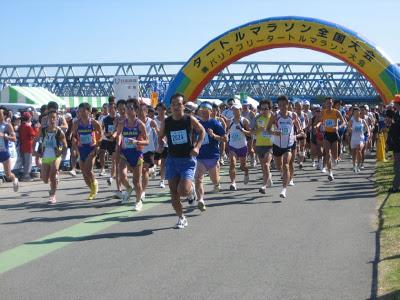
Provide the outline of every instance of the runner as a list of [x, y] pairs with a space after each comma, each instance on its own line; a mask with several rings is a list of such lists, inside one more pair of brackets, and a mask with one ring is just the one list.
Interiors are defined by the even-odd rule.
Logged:
[[[156, 162], [159, 165], [160, 169], [160, 185], [159, 183], [160, 188], [165, 188], [165, 161], [167, 157], [168, 153], [168, 146], [167, 139], [165, 138], [161, 141], [163, 145], [157, 145], [163, 147], [163, 152], [161, 153], [156, 152], [154, 158]], [[166, 111], [167, 109], [164, 103], [158, 103], [156, 107], [156, 110], [158, 114], [156, 118], [155, 119], [158, 129], [160, 129], [161, 125], [165, 120], [166, 116]]]
[[[110, 157], [111, 155], [111, 159], [110, 174], [107, 180], [108, 185], [112, 184], [113, 179], [116, 175], [116, 166], [117, 168], [116, 160], [116, 156], [115, 152], [116, 144], [115, 138], [113, 134], [115, 130], [116, 106], [114, 103], [108, 105], [109, 114], [102, 120], [101, 124], [103, 132], [103, 138], [100, 145], [100, 149], [103, 149], [103, 151], [107, 152]], [[102, 165], [104, 171], [105, 159], [105, 152], [104, 156], [99, 158]]]
[[[222, 126], [225, 132], [226, 132], [227, 126], [225, 118], [220, 114], [220, 107], [214, 103], [213, 105], [212, 103], [212, 110], [211, 117], [212, 119], [216, 119]], [[225, 163], [224, 158], [226, 155], [225, 151], [226, 147], [226, 141], [220, 141], [219, 143], [220, 155], [219, 166], [223, 166]]]
[[98, 190], [98, 183], [93, 172], [93, 166], [99, 146], [99, 144], [102, 134], [102, 130], [97, 121], [90, 117], [91, 111], [91, 106], [87, 103], [81, 103], [78, 108], [80, 118], [73, 124], [72, 133], [75, 141], [77, 142], [80, 159], [79, 160], [79, 165], [85, 182], [90, 189], [88, 200], [93, 200], [97, 194]]
[[[112, 136], [112, 138], [116, 139], [117, 134], [115, 129], [121, 124], [125, 124], [124, 123], [127, 117], [126, 112], [126, 100], [122, 99], [119, 99], [117, 103], [118, 116], [115, 118], [114, 123], [114, 132]], [[119, 166], [120, 154], [120, 147], [116, 142], [115, 155], [115, 162], [116, 168], [117, 170], [115, 180], [116, 178], [116, 184], [117, 190], [115, 194], [115, 197], [121, 199], [122, 201], [122, 186], [120, 178], [121, 176], [120, 172], [118, 170]]]
[[200, 124], [205, 128], [205, 137], [197, 157], [197, 165], [195, 175], [195, 181], [196, 193], [198, 201], [198, 207], [201, 211], [205, 211], [206, 207], [204, 201], [204, 191], [203, 182], [204, 174], [208, 173], [211, 181], [214, 185], [214, 192], [217, 193], [220, 191], [219, 157], [220, 159], [219, 144], [222, 141], [227, 141], [224, 128], [220, 122], [213, 118], [211, 118], [213, 106], [208, 102], [202, 102], [199, 107]]
[[322, 112], [322, 121], [324, 125], [324, 140], [323, 145], [324, 151], [325, 161], [328, 171], [328, 181], [334, 181], [333, 170], [333, 164], [336, 163], [338, 156], [338, 142], [339, 138], [338, 131], [338, 121], [340, 121], [342, 125], [340, 126], [345, 126], [346, 122], [343, 117], [341, 113], [337, 110], [333, 108], [333, 97], [327, 97], [325, 103], [325, 108]]
[[311, 120], [309, 127], [311, 146], [311, 158], [313, 162], [313, 167], [316, 167], [318, 171], [323, 169], [323, 125], [321, 122], [322, 119], [321, 108], [317, 106], [314, 110], [314, 115]]
[[[282, 182], [283, 188], [280, 194], [280, 198], [286, 198], [287, 187], [291, 177], [289, 166], [292, 154], [292, 148], [295, 142], [295, 138], [294, 127], [296, 127], [298, 133], [303, 133], [298, 120], [292, 112], [288, 111], [289, 107], [289, 101], [287, 96], [283, 95], [278, 97], [279, 113], [271, 117], [267, 126], [267, 132], [274, 135], [273, 142], [273, 154], [277, 169], [282, 172]], [[275, 128], [272, 130], [273, 124]]]
[[351, 147], [353, 166], [353, 170], [355, 173], [359, 173], [362, 162], [362, 151], [365, 145], [365, 132], [369, 133], [369, 129], [366, 120], [361, 118], [360, 113], [360, 109], [357, 107], [353, 107], [353, 118], [349, 121], [348, 126], [349, 134], [351, 134]]
[[[256, 158], [256, 154], [254, 148], [254, 142], [253, 135], [249, 136], [246, 136], [248, 151], [247, 150], [247, 155], [250, 161], [250, 166], [255, 167], [256, 167], [257, 163]], [[249, 121], [249, 124], [254, 124], [255, 119], [256, 115], [252, 110], [252, 105], [248, 103], [243, 103], [242, 106], [242, 111], [241, 116], [245, 118]]]
[[46, 185], [50, 180], [50, 185], [49, 198], [48, 203], [52, 204], [56, 204], [56, 191], [58, 184], [58, 172], [60, 165], [63, 151], [67, 146], [65, 135], [61, 128], [57, 126], [57, 112], [53, 110], [48, 113], [47, 127], [40, 130], [40, 134], [39, 139], [41, 142], [41, 149], [38, 151], [41, 155], [42, 160], [41, 173], [41, 178]]
[[247, 185], [249, 181], [249, 170], [247, 166], [246, 158], [248, 150], [246, 137], [250, 137], [251, 135], [250, 126], [249, 121], [241, 116], [241, 109], [242, 107], [240, 103], [236, 103], [232, 105], [233, 117], [234, 118], [230, 120], [227, 132], [229, 137], [228, 145], [229, 149], [229, 153], [230, 163], [229, 173], [231, 181], [230, 190], [235, 191], [237, 190], [236, 181], [236, 161], [238, 157], [240, 164], [240, 168], [244, 173], [244, 184]]
[[[196, 193], [192, 185], [196, 166], [196, 157], [198, 154], [206, 132], [199, 122], [195, 117], [184, 115], [184, 96], [178, 93], [171, 96], [171, 107], [172, 115], [164, 120], [161, 124], [158, 140], [159, 147], [158, 152], [163, 152], [163, 138], [167, 136], [168, 146], [168, 157], [166, 161], [166, 177], [168, 181], [171, 194], [172, 205], [179, 219], [176, 228], [183, 229], [189, 224], [183, 213], [182, 204], [179, 198], [188, 196]], [[197, 140], [194, 140], [194, 133], [198, 134]]]
[[143, 202], [145, 199], [145, 192], [147, 188], [149, 180], [149, 171], [153, 168], [154, 164], [154, 156], [156, 148], [156, 144], [158, 133], [158, 127], [155, 121], [148, 116], [148, 106], [144, 103], [140, 103], [139, 118], [145, 125], [147, 134], [149, 141], [148, 145], [143, 148], [143, 157], [142, 180], [142, 196], [141, 198]]
[[11, 155], [9, 147], [9, 142], [16, 142], [16, 136], [13, 127], [5, 120], [9, 115], [9, 111], [4, 107], [0, 105], [0, 162], [3, 166], [5, 177], [8, 181], [12, 181], [13, 187], [14, 192], [17, 192], [19, 188], [19, 182], [15, 175], [11, 171], [12, 167], [11, 166], [11, 161], [10, 159]]
[[261, 167], [263, 174], [263, 185], [259, 188], [259, 192], [266, 195], [266, 188], [273, 186], [272, 176], [270, 170], [270, 165], [272, 158], [272, 136], [268, 133], [266, 129], [270, 119], [272, 116], [271, 112], [272, 104], [270, 100], [262, 100], [259, 102], [259, 106], [260, 114], [256, 118], [252, 128], [252, 132], [256, 135], [256, 145], [255, 147], [256, 153], [260, 161]]
[[[305, 158], [306, 152], [306, 136], [300, 135], [296, 138], [297, 142], [298, 152], [298, 158], [299, 168], [302, 169], [303, 167], [303, 163]], [[301, 127], [305, 132], [307, 127], [308, 128], [309, 119], [307, 114], [306, 113], [302, 111], [302, 106], [301, 104], [298, 100], [295, 104], [295, 111], [299, 119]]]
[[99, 176], [106, 176], [105, 168], [106, 156], [108, 151], [109, 153], [107, 146], [109, 145], [109, 141], [107, 137], [105, 135], [105, 129], [109, 129], [104, 126], [104, 120], [108, 117], [109, 113], [109, 109], [108, 104], [104, 103], [102, 107], [102, 111], [101, 114], [98, 119], [98, 123], [99, 123], [103, 130], [103, 135], [101, 143], [98, 158], [99, 156], [100, 166], [101, 170], [100, 171]]
[[141, 181], [143, 162], [143, 147], [149, 144], [148, 136], [147, 136], [145, 124], [137, 118], [137, 113], [140, 109], [138, 99], [129, 99], [126, 103], [127, 113], [127, 117], [124, 122], [119, 123], [116, 134], [117, 140], [117, 145], [119, 145], [120, 151], [119, 170], [121, 183], [125, 186], [126, 190], [123, 194], [122, 201], [123, 204], [128, 203], [133, 189], [130, 185], [128, 179], [128, 170], [132, 171], [133, 177], [133, 183], [136, 195], [136, 200], [134, 208], [135, 211], [141, 211], [143, 206], [141, 199], [143, 190]]

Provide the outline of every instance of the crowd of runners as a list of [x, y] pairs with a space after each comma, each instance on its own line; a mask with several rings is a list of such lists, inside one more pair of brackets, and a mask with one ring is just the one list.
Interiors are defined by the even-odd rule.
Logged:
[[[310, 105], [309, 101], [290, 101], [286, 95], [279, 96], [274, 104], [269, 100], [261, 100], [257, 108], [233, 98], [220, 106], [207, 102], [196, 103], [186, 101], [183, 95], [175, 93], [170, 100], [170, 108], [161, 103], [154, 108], [136, 99], [120, 100], [110, 97], [108, 101], [96, 115], [88, 103], [81, 103], [77, 109], [65, 114], [59, 112], [57, 103], [51, 102], [43, 109], [37, 124], [33, 127], [34, 134], [32, 146], [36, 163], [40, 168], [40, 177], [43, 182], [50, 185], [48, 202], [55, 205], [57, 188], [60, 182], [60, 163], [68, 151], [70, 155], [70, 175], [76, 177], [78, 168], [88, 189], [88, 200], [95, 200], [99, 187], [94, 170], [94, 165], [99, 164], [99, 176], [107, 179], [107, 184], [115, 190], [115, 197], [120, 198], [123, 205], [134, 199], [134, 210], [141, 211], [146, 200], [146, 191], [150, 179], [156, 180], [159, 175], [159, 188], [163, 190], [168, 182], [173, 207], [178, 217], [177, 228], [184, 228], [189, 224], [183, 213], [181, 200], [186, 198], [191, 205], [197, 201], [198, 209], [206, 211], [204, 192], [204, 177], [208, 176], [213, 186], [213, 193], [218, 193], [223, 188], [235, 192], [238, 188], [238, 173], [243, 173], [243, 185], [250, 182], [249, 168], [259, 168], [263, 178], [258, 191], [265, 195], [274, 184], [270, 169], [275, 168], [280, 174], [282, 186], [279, 196], [284, 199], [289, 195], [287, 187], [296, 185], [295, 175], [306, 163], [323, 173], [329, 181], [334, 181], [334, 169], [343, 157], [343, 152], [351, 153], [354, 173], [361, 173], [366, 152], [374, 151], [378, 133], [384, 131], [386, 110], [392, 108], [381, 105], [376, 107], [345, 105], [327, 96], [323, 105]], [[0, 161], [3, 165], [5, 178], [13, 184], [14, 191], [18, 191], [20, 182], [11, 170], [10, 153], [10, 143], [17, 142], [18, 129], [15, 125], [15, 119], [5, 107], [0, 107]], [[220, 168], [229, 165], [230, 186], [220, 187]], [[29, 115], [23, 114], [30, 126]]]

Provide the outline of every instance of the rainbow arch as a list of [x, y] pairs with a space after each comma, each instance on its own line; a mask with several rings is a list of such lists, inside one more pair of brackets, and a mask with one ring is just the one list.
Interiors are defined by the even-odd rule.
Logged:
[[277, 48], [284, 48], [291, 47], [304, 48], [322, 52], [337, 58], [352, 66], [369, 80], [386, 104], [390, 102], [399, 91], [400, 85], [400, 69], [381, 49], [357, 33], [337, 24], [318, 19], [294, 16], [287, 16], [283, 17], [273, 17], [251, 22], [232, 29], [222, 34], [209, 42], [194, 54], [179, 71], [167, 90], [164, 102], [169, 105], [170, 97], [177, 92], [184, 94], [189, 100], [195, 100], [209, 81], [224, 68], [230, 64], [244, 57], [257, 52]]

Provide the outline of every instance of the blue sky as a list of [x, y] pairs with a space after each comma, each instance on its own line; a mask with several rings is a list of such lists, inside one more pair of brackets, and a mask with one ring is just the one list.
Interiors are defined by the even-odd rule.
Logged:
[[[1, 32], [0, 55], [0, 64], [80, 63], [99, 62], [139, 62], [162, 61], [186, 61], [194, 53], [211, 39], [232, 28], [248, 22], [269, 17], [293, 15], [319, 18], [336, 23], [358, 32], [380, 47], [396, 62], [400, 62], [400, 40], [398, 36], [400, 1], [395, 0], [361, 1], [342, 0], [296, 1], [292, 0], [280, 1], [242, 0], [220, 1], [216, 0], [188, 1], [171, 0], [167, 1], [155, 0], [138, 1], [118, 0], [111, 1], [95, 0], [0, 0], [0, 24]], [[249, 56], [243, 60], [288, 61], [336, 61], [329, 56], [308, 50], [294, 49], [279, 49], [262, 52]]]

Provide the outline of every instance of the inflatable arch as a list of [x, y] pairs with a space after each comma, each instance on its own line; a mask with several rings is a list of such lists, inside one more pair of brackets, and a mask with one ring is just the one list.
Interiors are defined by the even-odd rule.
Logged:
[[352, 66], [369, 80], [385, 103], [390, 102], [399, 91], [400, 85], [400, 68], [385, 55], [382, 50], [355, 32], [334, 23], [312, 18], [287, 16], [288, 17], [276, 17], [264, 19], [248, 23], [228, 31], [209, 42], [192, 56], [179, 71], [169, 87], [165, 97], [165, 103], [169, 105], [170, 97], [176, 92], [182, 93], [190, 100], [195, 100], [209, 81], [225, 67], [241, 58], [257, 52], [275, 48], [290, 47], [305, 48], [322, 52], [335, 57]]

